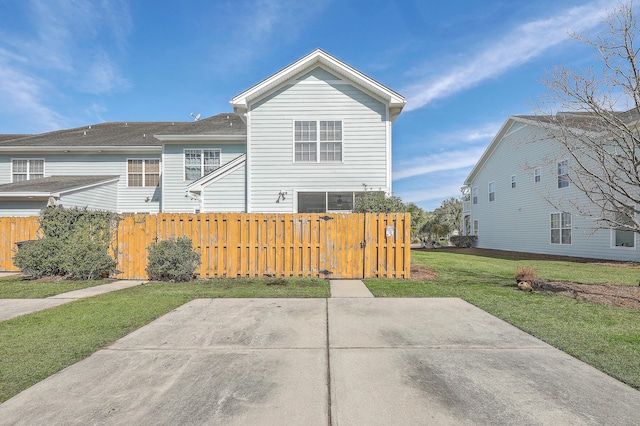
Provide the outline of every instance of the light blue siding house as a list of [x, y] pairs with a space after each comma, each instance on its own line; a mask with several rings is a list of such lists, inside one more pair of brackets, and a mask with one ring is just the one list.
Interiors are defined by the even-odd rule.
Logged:
[[[571, 159], [563, 144], [549, 136], [548, 129], [539, 122], [545, 117], [521, 116], [511, 116], [505, 122], [465, 181], [463, 209], [463, 233], [477, 236], [476, 247], [492, 249], [624, 261], [638, 261], [638, 254], [636, 236], [632, 230], [619, 228], [604, 228], [593, 220], [582, 215], [573, 207], [590, 205], [586, 196], [573, 185], [568, 178]], [[576, 126], [589, 117], [582, 115], [575, 118]]]
[[126, 213], [188, 212], [347, 212], [352, 209], [355, 198], [365, 190], [391, 192], [392, 124], [407, 103], [402, 96], [323, 51], [318, 49], [238, 95], [230, 101], [234, 111], [191, 122], [133, 123], [106, 123], [36, 135], [0, 135], [0, 215], [34, 215], [47, 205], [82, 207]]

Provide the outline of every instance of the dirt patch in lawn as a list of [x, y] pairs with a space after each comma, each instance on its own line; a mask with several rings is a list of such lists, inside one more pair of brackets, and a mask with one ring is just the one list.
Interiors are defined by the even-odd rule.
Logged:
[[[581, 300], [589, 301], [606, 305], [635, 309], [640, 309], [640, 286], [630, 286], [607, 283], [587, 284], [571, 282], [552, 282], [536, 279], [532, 286], [534, 290], [548, 291]], [[553, 260], [583, 263], [639, 269], [639, 263], [610, 261], [595, 259], [560, 256], [486, 249], [443, 247], [435, 249], [421, 249], [453, 252], [472, 255], [492, 257], [510, 260]], [[413, 264], [411, 272], [413, 280]]]
[[433, 270], [425, 265], [419, 264], [410, 264], [410, 280], [413, 281], [418, 281], [418, 282], [422, 281], [433, 280], [438, 278], [438, 274]]
[[537, 279], [533, 286], [534, 290], [544, 290], [571, 297], [576, 299], [589, 301], [606, 305], [635, 309], [640, 309], [640, 287], [636, 286], [617, 285], [608, 283], [594, 284], [584, 284], [568, 282], [548, 282]]

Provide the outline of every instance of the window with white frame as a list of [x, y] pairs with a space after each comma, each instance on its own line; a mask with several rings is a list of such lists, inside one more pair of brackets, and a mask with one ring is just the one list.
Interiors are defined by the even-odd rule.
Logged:
[[478, 189], [477, 187], [473, 187], [472, 190], [472, 204], [476, 205], [477, 203], [478, 205]]
[[298, 207], [297, 211], [300, 213], [313, 213], [336, 212], [349, 212], [353, 210], [355, 199], [365, 193], [363, 192], [298, 192]]
[[612, 247], [623, 248], [635, 248], [635, 232], [633, 231], [634, 221], [634, 209], [627, 207], [616, 213], [616, 221], [620, 226], [612, 228], [611, 233], [611, 243]]
[[571, 214], [563, 212], [561, 213], [552, 213], [551, 216], [550, 226], [551, 232], [551, 244], [571, 244]]
[[160, 178], [160, 159], [128, 159], [127, 166], [127, 186], [132, 187], [159, 187]]
[[512, 175], [511, 178], [511, 188], [516, 188], [517, 184], [517, 179], [516, 175]]
[[538, 167], [534, 169], [534, 183], [537, 183], [541, 181], [541, 169], [542, 168]]
[[558, 188], [564, 188], [569, 186], [568, 165], [568, 160], [563, 160], [557, 163], [557, 170]]
[[333, 121], [321, 120], [319, 121], [295, 121], [294, 126], [294, 162], [342, 162], [342, 121]]
[[476, 220], [473, 220], [473, 235], [477, 237], [479, 232], [479, 222], [476, 218]]
[[495, 182], [489, 182], [488, 186], [488, 190], [489, 200], [491, 202], [495, 201]]
[[184, 176], [185, 180], [196, 180], [210, 173], [220, 167], [220, 161], [221, 153], [220, 149], [184, 149]]
[[44, 159], [12, 159], [12, 182], [18, 182], [35, 179], [42, 178], [44, 177]]

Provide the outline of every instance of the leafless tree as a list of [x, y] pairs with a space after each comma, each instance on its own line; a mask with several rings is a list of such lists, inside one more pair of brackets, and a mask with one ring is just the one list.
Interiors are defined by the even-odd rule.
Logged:
[[617, 4], [603, 19], [604, 29], [595, 36], [572, 34], [573, 38], [594, 48], [598, 65], [587, 68], [577, 68], [555, 67], [543, 81], [549, 92], [539, 103], [536, 121], [547, 131], [547, 135], [559, 142], [568, 157], [566, 179], [585, 196], [563, 201], [577, 214], [593, 219], [601, 227], [624, 227], [640, 233], [640, 90], [640, 43], [637, 10], [631, 2]]

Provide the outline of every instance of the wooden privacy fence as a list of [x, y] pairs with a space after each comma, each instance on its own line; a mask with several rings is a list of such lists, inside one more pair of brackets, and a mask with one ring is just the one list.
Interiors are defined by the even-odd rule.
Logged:
[[[152, 242], [185, 236], [192, 240], [194, 248], [201, 256], [202, 264], [197, 272], [201, 278], [240, 277], [298, 277], [349, 278], [408, 278], [410, 269], [410, 215], [406, 213], [376, 214], [273, 214], [216, 213], [183, 214], [162, 213], [154, 215], [124, 215], [118, 223], [114, 246], [118, 270], [122, 272], [115, 278], [130, 279], [146, 279], [147, 248]], [[3, 233], [1, 266], [3, 270], [16, 270], [7, 255], [7, 247], [15, 247], [15, 242], [36, 238], [37, 218], [0, 218], [0, 229]], [[28, 227], [34, 233], [24, 232], [3, 238], [11, 220], [16, 220], [12, 227]]]

